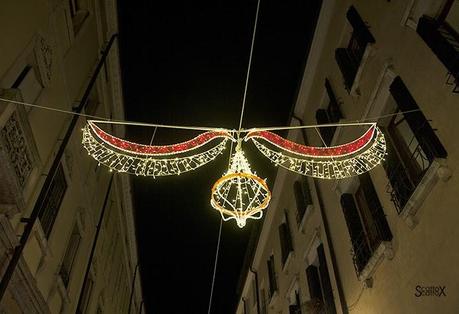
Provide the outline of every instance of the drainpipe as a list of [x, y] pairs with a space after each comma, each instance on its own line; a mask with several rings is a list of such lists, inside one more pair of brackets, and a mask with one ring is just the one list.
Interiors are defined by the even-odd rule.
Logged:
[[253, 267], [249, 267], [250, 272], [252, 272], [255, 276], [256, 293], [257, 301], [257, 314], [260, 314], [260, 305], [259, 292], [258, 277], [258, 273], [251, 268]]
[[79, 309], [81, 305], [83, 293], [83, 290], [87, 281], [92, 264], [93, 259], [97, 245], [99, 233], [100, 231], [105, 214], [113, 180], [113, 173], [110, 178], [109, 184], [107, 190], [104, 200], [103, 205], [96, 229], [96, 231], [92, 245], [90, 254], [89, 259], [87, 264], [84, 278], [79, 293], [79, 297], [76, 309], [75, 308], [75, 313], [80, 313]]
[[[21, 257], [26, 244], [32, 232], [33, 227], [43, 210], [43, 206], [51, 186], [54, 177], [59, 166], [64, 153], [76, 125], [79, 119], [79, 115], [73, 115], [72, 119], [54, 159], [36, 202], [29, 218], [22, 218], [21, 222], [26, 223], [18, 245], [14, 249], [14, 251], [0, 282], [0, 301], [2, 300], [11, 279]], [[91, 91], [95, 83], [99, 73], [113, 44], [114, 40], [118, 37], [118, 34], [113, 34], [110, 39], [94, 71], [79, 105], [74, 111], [77, 113], [81, 113], [87, 102]]]
[[[329, 249], [332, 265], [333, 271], [335, 278], [339, 297], [342, 310], [344, 314], [349, 313], [343, 291], [341, 279], [338, 271], [336, 258], [332, 241], [331, 242], [330, 230], [328, 220], [324, 209], [323, 200], [319, 187], [318, 182], [316, 179], [313, 180], [319, 203], [319, 207], [324, 227], [325, 236]], [[307, 145], [308, 143], [305, 129], [301, 129], [304, 143]], [[300, 118], [292, 114], [292, 117], [300, 122], [300, 125], [305, 125], [303, 119]]]

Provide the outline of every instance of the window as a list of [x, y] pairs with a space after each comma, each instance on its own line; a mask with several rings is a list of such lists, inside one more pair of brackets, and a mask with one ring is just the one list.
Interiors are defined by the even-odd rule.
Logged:
[[296, 203], [297, 208], [297, 212], [296, 217], [297, 224], [299, 227], [307, 211], [308, 207], [312, 205], [312, 199], [309, 185], [307, 177], [302, 176], [301, 179], [294, 182], [294, 192]]
[[302, 314], [301, 303], [298, 282], [296, 282], [294, 287], [289, 293], [289, 314]]
[[277, 290], [278, 289], [277, 284], [276, 276], [274, 259], [274, 255], [271, 255], [267, 262], [268, 273], [269, 281], [269, 295], [270, 298], [271, 300]]
[[[21, 91], [22, 101], [30, 103], [34, 103], [39, 96], [43, 88], [38, 78], [34, 68], [30, 65], [27, 65], [19, 75], [11, 87]], [[25, 109], [29, 110], [32, 108], [28, 107]]]
[[282, 258], [282, 265], [284, 266], [291, 252], [293, 252], [293, 248], [292, 241], [287, 212], [285, 212], [284, 216], [284, 220], [282, 224], [279, 225], [279, 232], [281, 248]]
[[71, 273], [75, 259], [76, 258], [81, 239], [81, 235], [77, 224], [75, 224], [72, 231], [62, 263], [59, 273], [65, 286], [67, 287], [69, 282]]
[[323, 244], [320, 244], [317, 248], [317, 260], [306, 268], [306, 274], [309, 291], [310, 299], [309, 301], [305, 303], [308, 311], [306, 312], [317, 313], [335, 314], [336, 310], [333, 293], [328, 270]]
[[360, 185], [354, 194], [347, 193], [341, 194], [341, 204], [350, 236], [353, 250], [353, 261], [357, 274], [360, 274], [367, 264], [371, 257], [382, 241], [389, 241], [393, 238], [383, 210], [375, 190], [369, 174], [365, 173], [359, 176]]
[[81, 29], [82, 26], [84, 22], [89, 15], [89, 13], [87, 9], [87, 5], [86, 0], [69, 0], [70, 15], [72, 20], [74, 34], [76, 35]]
[[389, 179], [390, 186], [388, 190], [398, 213], [401, 213], [403, 209], [427, 170], [435, 158], [446, 158], [447, 152], [436, 135], [423, 113], [419, 109], [417, 104], [400, 77], [396, 77], [390, 86], [390, 92], [397, 105], [397, 109], [403, 112], [408, 111], [411, 113], [405, 115], [401, 113], [393, 117], [390, 121], [386, 130], [387, 138], [388, 155], [386, 160], [383, 164]]
[[354, 83], [357, 73], [365, 51], [368, 44], [376, 42], [373, 36], [369, 31], [367, 26], [358, 13], [354, 6], [351, 6], [347, 12], [346, 16], [348, 21], [352, 27], [352, 35], [346, 47], [339, 48], [335, 50], [335, 58], [343, 76], [345, 87], [350, 92]]
[[43, 202], [39, 215], [40, 222], [45, 235], [48, 238], [52, 229], [54, 222], [63, 199], [67, 188], [67, 183], [64, 172], [62, 164], [60, 164], [57, 169], [47, 194]]
[[448, 70], [450, 76], [454, 78], [454, 92], [459, 92], [458, 84], [459, 78], [459, 2], [454, 0], [447, 0], [440, 15], [436, 19], [426, 15], [420, 18], [418, 23], [417, 30], [418, 33], [438, 58]]
[[[328, 79], [325, 80], [326, 97], [326, 108], [318, 109], [316, 112], [316, 120], [318, 124], [329, 124], [338, 123], [343, 116], [342, 115], [338, 101], [335, 95]], [[323, 141], [326, 146], [330, 146], [332, 142], [336, 130], [336, 126], [329, 127], [323, 127], [319, 128], [320, 135]]]
[[78, 305], [78, 307], [76, 313], [79, 314], [83, 314], [87, 312], [90, 301], [93, 288], [94, 284], [94, 280], [89, 276], [88, 275], [87, 279], [84, 284], [82, 294], [83, 292], [83, 295], [81, 301]]

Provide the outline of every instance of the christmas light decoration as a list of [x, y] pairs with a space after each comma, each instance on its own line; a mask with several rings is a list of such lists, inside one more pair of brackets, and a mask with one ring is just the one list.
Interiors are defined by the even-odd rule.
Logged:
[[[358, 139], [347, 144], [331, 147], [311, 147], [298, 144], [285, 139], [273, 133], [266, 131], [255, 130], [248, 132], [245, 138], [246, 141], [251, 139], [260, 152], [274, 163], [288, 170], [304, 175], [322, 179], [341, 179], [361, 174], [372, 169], [380, 163], [384, 158], [386, 154], [386, 145], [384, 135], [375, 124], [371, 124], [370, 128]], [[274, 150], [279, 148], [281, 151]]]
[[260, 219], [264, 213], [261, 211], [267, 207], [271, 198], [271, 193], [265, 181], [252, 172], [248, 161], [244, 155], [239, 142], [235, 152], [231, 159], [229, 170], [213, 185], [211, 192], [211, 205], [219, 211], [224, 221], [235, 219], [238, 226], [242, 229], [246, 224], [246, 220], [250, 218], [253, 219]]
[[[83, 129], [83, 135], [82, 144], [89, 154], [100, 163], [110, 168], [110, 172], [114, 170], [121, 172], [153, 177], [160, 176], [176, 175], [193, 170], [202, 166], [215, 159], [226, 147], [228, 139], [234, 140], [232, 136], [228, 131], [220, 130], [206, 132], [188, 141], [179, 144], [160, 146], [145, 145], [134, 143], [118, 138], [107, 133], [98, 127], [91, 119]], [[213, 140], [221, 140], [215, 145], [210, 145]]]
[[[225, 149], [227, 141], [236, 141], [232, 134], [234, 130], [203, 128], [194, 128], [208, 130], [190, 140], [178, 144], [158, 146], [138, 144], [121, 139], [102, 130], [96, 123], [103, 121], [89, 120], [87, 125], [83, 128], [83, 145], [89, 154], [100, 163], [116, 171], [151, 177], [176, 175], [196, 169], [215, 159]], [[304, 175], [322, 179], [341, 179], [362, 174], [377, 166], [386, 156], [386, 145], [384, 135], [374, 123], [366, 123], [370, 127], [361, 137], [349, 143], [331, 147], [311, 147], [292, 142], [264, 129], [238, 130], [238, 135], [245, 133], [244, 141], [252, 141], [259, 151], [274, 163], [288, 170]], [[235, 153], [231, 156], [229, 169], [212, 187], [210, 204], [221, 213], [223, 221], [234, 219], [240, 228], [244, 227], [247, 219], [260, 219], [263, 215], [263, 209], [267, 208], [271, 198], [271, 193], [265, 181], [252, 172], [250, 165], [241, 147], [242, 140], [239, 138]], [[185, 127], [167, 126], [175, 128], [193, 128]]]

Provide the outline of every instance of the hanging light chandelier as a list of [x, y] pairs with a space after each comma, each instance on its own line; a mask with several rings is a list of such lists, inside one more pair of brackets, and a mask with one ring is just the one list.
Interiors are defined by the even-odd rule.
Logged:
[[211, 190], [211, 204], [215, 209], [219, 211], [224, 221], [234, 219], [239, 227], [242, 228], [246, 225], [246, 219], [260, 219], [263, 214], [262, 210], [268, 206], [271, 198], [271, 193], [266, 183], [266, 180], [262, 179], [252, 172], [250, 165], [241, 148], [241, 142], [239, 141], [235, 152], [230, 161], [230, 166], [228, 170], [221, 178], [216, 181]]

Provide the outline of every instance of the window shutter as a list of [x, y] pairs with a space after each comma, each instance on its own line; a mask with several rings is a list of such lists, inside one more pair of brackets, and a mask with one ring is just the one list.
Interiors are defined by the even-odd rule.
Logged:
[[367, 26], [353, 5], [348, 10], [346, 16], [354, 31], [358, 37], [360, 42], [365, 44], [370, 43], [374, 43], [375, 39], [369, 30]]
[[437, 57], [451, 73], [455, 74], [456, 78], [459, 74], [459, 43], [455, 37], [450, 35], [449, 29], [432, 18], [427, 16], [424, 16], [419, 19], [416, 31], [421, 37]]
[[383, 241], [388, 241], [392, 240], [392, 234], [389, 226], [382, 206], [378, 197], [370, 176], [367, 172], [359, 176], [360, 183], [366, 198], [368, 202], [369, 207], [380, 238]]
[[336, 97], [330, 83], [328, 79], [326, 79], [325, 82], [325, 86], [329, 100], [329, 104], [327, 110], [328, 115], [330, 122], [334, 123], [337, 122], [343, 117], [339, 107], [339, 105]]
[[66, 192], [67, 188], [67, 184], [62, 164], [60, 164], [57, 169], [47, 194], [42, 204], [42, 207], [39, 214], [39, 217], [42, 228], [47, 238], [48, 238], [50, 234], [60, 207]]
[[306, 213], [307, 205], [305, 202], [305, 198], [303, 194], [303, 190], [300, 182], [295, 180], [294, 185], [294, 192], [297, 209], [297, 223], [299, 224]]
[[301, 185], [304, 199], [304, 203], [307, 205], [309, 205], [313, 204], [312, 199], [309, 183], [307, 177], [303, 176], [301, 181]]
[[293, 247], [292, 236], [290, 228], [289, 219], [286, 211], [285, 213], [285, 227], [286, 237], [287, 243], [286, 241], [288, 252], [289, 252], [293, 251]]
[[275, 292], [277, 289], [277, 284], [275, 276], [274, 260], [274, 256], [272, 255], [271, 255], [267, 262], [268, 271], [269, 281], [270, 294], [271, 298], [272, 296]]
[[281, 247], [282, 257], [282, 264], [284, 265], [290, 252], [293, 251], [293, 248], [291, 236], [287, 215], [286, 216], [286, 221], [280, 225], [279, 226], [279, 231]]
[[339, 68], [343, 76], [345, 86], [348, 91], [350, 91], [352, 87], [354, 80], [358, 70], [358, 64], [355, 64], [350, 57], [346, 48], [337, 48], [335, 51], [335, 58]]
[[284, 265], [288, 256], [289, 252], [287, 246], [287, 232], [285, 223], [281, 223], [283, 224], [279, 225], [279, 232], [281, 248], [282, 260], [282, 264]]
[[325, 306], [327, 314], [335, 314], [336, 312], [333, 293], [329, 275], [323, 244], [322, 244], [317, 248], [317, 252], [319, 261], [319, 270], [323, 293]]
[[[427, 120], [422, 111], [416, 111], [403, 115], [416, 137], [424, 152], [431, 162], [436, 157], [443, 158], [447, 158], [447, 152]], [[401, 111], [407, 111], [418, 110], [419, 108], [416, 102], [400, 77], [401, 76], [397, 76], [390, 86], [390, 90], [391, 94]]]
[[348, 193], [341, 194], [341, 204], [350, 236], [353, 248], [354, 254], [354, 262], [356, 267], [359, 272], [364, 268], [371, 254], [367, 245], [363, 228], [357, 208], [353, 195]]
[[306, 269], [306, 273], [309, 291], [310, 299], [312, 300], [317, 299], [322, 300], [322, 293], [320, 283], [319, 275], [317, 267], [313, 265], [309, 265]]

